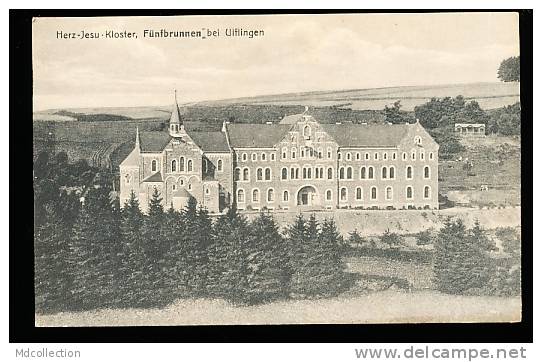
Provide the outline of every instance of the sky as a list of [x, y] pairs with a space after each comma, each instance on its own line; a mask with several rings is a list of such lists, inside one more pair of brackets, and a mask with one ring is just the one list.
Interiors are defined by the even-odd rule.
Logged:
[[[179, 103], [294, 92], [372, 88], [376, 87], [497, 82], [496, 70], [503, 59], [519, 55], [518, 16], [514, 13], [449, 13], [441, 14], [268, 15], [147, 17], [63, 18], [37, 18], [33, 23], [34, 111], [56, 108], [152, 106], [171, 104], [173, 88], [177, 89]], [[143, 38], [143, 30], [198, 30], [202, 28], [220, 30], [222, 36], [214, 38]], [[138, 39], [57, 39], [57, 31], [79, 33], [83, 30], [103, 34], [106, 30], [136, 32]], [[262, 37], [225, 37], [225, 28], [237, 28], [265, 31]]]

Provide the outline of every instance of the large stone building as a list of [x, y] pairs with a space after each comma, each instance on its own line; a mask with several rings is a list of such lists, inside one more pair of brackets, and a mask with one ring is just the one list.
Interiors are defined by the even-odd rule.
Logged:
[[120, 197], [123, 204], [134, 191], [144, 211], [155, 188], [159, 190], [165, 207], [183, 208], [190, 197], [194, 197], [198, 203], [214, 214], [234, 204], [241, 210], [256, 210], [265, 208], [273, 210], [356, 208], [438, 208], [438, 145], [419, 123], [394, 125], [390, 124], [322, 124], [306, 113], [288, 116], [278, 123], [256, 124], [223, 124], [221, 132], [198, 132], [189, 130], [183, 122], [176, 100], [169, 123], [169, 132], [136, 132], [135, 148], [120, 165]]

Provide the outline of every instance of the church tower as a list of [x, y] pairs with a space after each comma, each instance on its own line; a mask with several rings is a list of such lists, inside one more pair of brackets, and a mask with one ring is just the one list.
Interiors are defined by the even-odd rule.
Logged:
[[175, 137], [180, 137], [185, 133], [183, 121], [182, 121], [177, 101], [177, 93], [174, 89], [174, 103], [169, 123], [169, 132], [170, 136]]

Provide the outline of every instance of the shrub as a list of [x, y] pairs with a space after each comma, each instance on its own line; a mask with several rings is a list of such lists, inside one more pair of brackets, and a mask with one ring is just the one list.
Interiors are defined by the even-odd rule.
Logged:
[[382, 236], [381, 235], [380, 241], [385, 244], [390, 248], [398, 246], [401, 242], [402, 241], [402, 237], [396, 233], [392, 232], [390, 232], [388, 228]]

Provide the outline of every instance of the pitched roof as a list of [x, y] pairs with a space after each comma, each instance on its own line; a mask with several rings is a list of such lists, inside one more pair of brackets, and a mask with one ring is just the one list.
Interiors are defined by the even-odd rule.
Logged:
[[173, 192], [173, 197], [189, 198], [193, 196], [184, 188], [177, 189], [179, 190]]
[[205, 152], [229, 152], [230, 150], [224, 133], [219, 131], [200, 132], [192, 131], [188, 131], [188, 134], [199, 147]]
[[139, 148], [135, 147], [134, 148], [130, 153], [120, 164], [120, 166], [127, 167], [133, 166], [134, 167], [139, 166], [140, 156]]
[[292, 115], [287, 115], [282, 118], [279, 123], [282, 124], [294, 124], [301, 120], [303, 115], [304, 114], [294, 114]]
[[235, 148], [268, 147], [272, 147], [281, 140], [284, 135], [288, 132], [292, 125], [284, 124], [229, 124], [227, 127], [231, 146]]
[[157, 172], [147, 177], [146, 179], [142, 180], [142, 182], [163, 182], [162, 176], [160, 171]]
[[408, 130], [409, 125], [405, 124], [393, 124], [395, 125], [385, 124], [362, 125], [356, 124], [321, 124], [322, 128], [338, 143], [339, 147], [393, 147], [398, 145], [406, 134]]
[[140, 132], [140, 136], [141, 152], [162, 152], [165, 147], [169, 142], [171, 138], [169, 134], [165, 132], [155, 131], [149, 131], [147, 132]]

